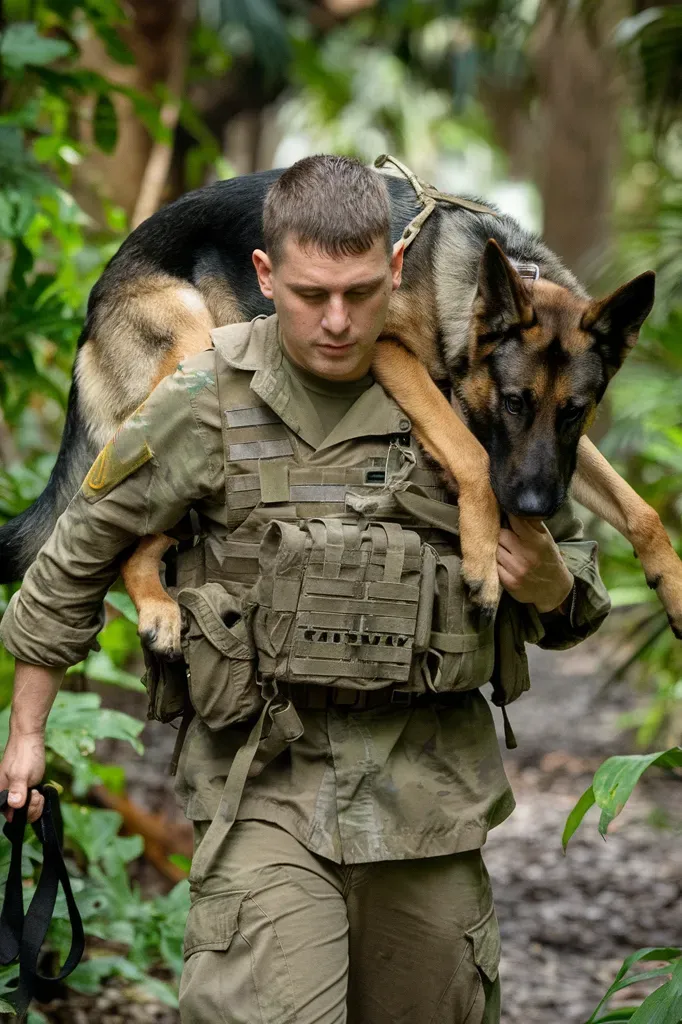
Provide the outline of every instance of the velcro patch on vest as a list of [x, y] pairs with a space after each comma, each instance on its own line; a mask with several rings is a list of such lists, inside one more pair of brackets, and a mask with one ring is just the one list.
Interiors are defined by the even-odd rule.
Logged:
[[277, 458], [293, 454], [293, 448], [288, 438], [279, 439], [243, 442], [229, 444], [230, 458], [236, 461], [244, 461]]
[[228, 427], [233, 428], [275, 424], [281, 422], [280, 419], [274, 411], [267, 406], [249, 406], [226, 410], [225, 415]]
[[134, 430], [120, 432], [101, 451], [89, 471], [82, 485], [81, 492], [87, 501], [93, 503], [107, 495], [119, 484], [153, 457], [153, 453], [144, 437]]

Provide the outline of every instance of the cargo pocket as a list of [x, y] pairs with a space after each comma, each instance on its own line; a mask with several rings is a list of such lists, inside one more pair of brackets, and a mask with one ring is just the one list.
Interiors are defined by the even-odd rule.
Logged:
[[185, 930], [184, 953], [185, 964], [180, 991], [181, 1019], [205, 1024], [232, 1019], [231, 1009], [242, 1020], [258, 1021], [262, 1024], [292, 1024], [297, 1018], [293, 989], [284, 951], [273, 923], [247, 890], [200, 897], [191, 905]]
[[474, 962], [479, 969], [490, 982], [494, 982], [498, 974], [501, 950], [499, 927], [494, 909], [492, 906], [483, 919], [465, 933], [472, 945]]
[[228, 949], [238, 926], [240, 906], [248, 894], [247, 890], [198, 898], [190, 907], [184, 936], [184, 959], [186, 960], [194, 953], [207, 950], [224, 951]]
[[190, 699], [199, 718], [212, 730], [218, 730], [259, 713], [264, 705], [256, 682], [254, 650], [249, 630], [241, 614], [239, 601], [217, 582], [210, 582], [197, 589], [187, 588], [179, 592], [178, 599], [183, 615], [182, 644], [188, 669]]

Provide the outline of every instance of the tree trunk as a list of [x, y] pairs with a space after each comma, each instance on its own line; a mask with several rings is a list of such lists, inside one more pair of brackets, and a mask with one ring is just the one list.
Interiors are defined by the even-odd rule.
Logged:
[[542, 195], [544, 211], [543, 238], [588, 285], [598, 277], [609, 241], [614, 173], [617, 168], [619, 115], [624, 96], [624, 86], [617, 64], [617, 56], [609, 42], [610, 33], [623, 13], [620, 0], [604, 0], [591, 17], [569, 10], [563, 0], [543, 0], [531, 48], [538, 89], [539, 103], [536, 121], [535, 178]]
[[[135, 64], [121, 65], [109, 56], [101, 40], [92, 32], [81, 42], [81, 61], [83, 66], [97, 71], [114, 83], [131, 87], [149, 96], [157, 85], [167, 82], [176, 40], [175, 32], [181, 0], [129, 0], [127, 7], [133, 16], [120, 33], [134, 56]], [[99, 196], [103, 196], [121, 206], [130, 216], [134, 209], [152, 148], [152, 139], [127, 98], [112, 92], [118, 125], [118, 140], [114, 153], [106, 154], [94, 148], [79, 167], [73, 191], [80, 204], [98, 220], [102, 217]], [[93, 143], [92, 118], [95, 101], [82, 102], [79, 112], [80, 137], [86, 142]]]

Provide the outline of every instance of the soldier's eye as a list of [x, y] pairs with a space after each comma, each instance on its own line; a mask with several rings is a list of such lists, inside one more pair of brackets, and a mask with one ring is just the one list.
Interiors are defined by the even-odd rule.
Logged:
[[515, 395], [509, 395], [504, 398], [505, 407], [510, 414], [517, 415], [521, 413], [524, 407], [523, 399], [519, 396]]

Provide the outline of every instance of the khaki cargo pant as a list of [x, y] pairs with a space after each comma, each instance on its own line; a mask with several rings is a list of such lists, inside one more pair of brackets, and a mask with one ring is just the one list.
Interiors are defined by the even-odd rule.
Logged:
[[[488, 876], [479, 851], [427, 859], [341, 866], [311, 853], [283, 829], [262, 821], [237, 821], [193, 895], [185, 936], [185, 964], [180, 987], [181, 1024], [499, 1024], [499, 934]], [[207, 824], [196, 825], [198, 842], [205, 833]]]

